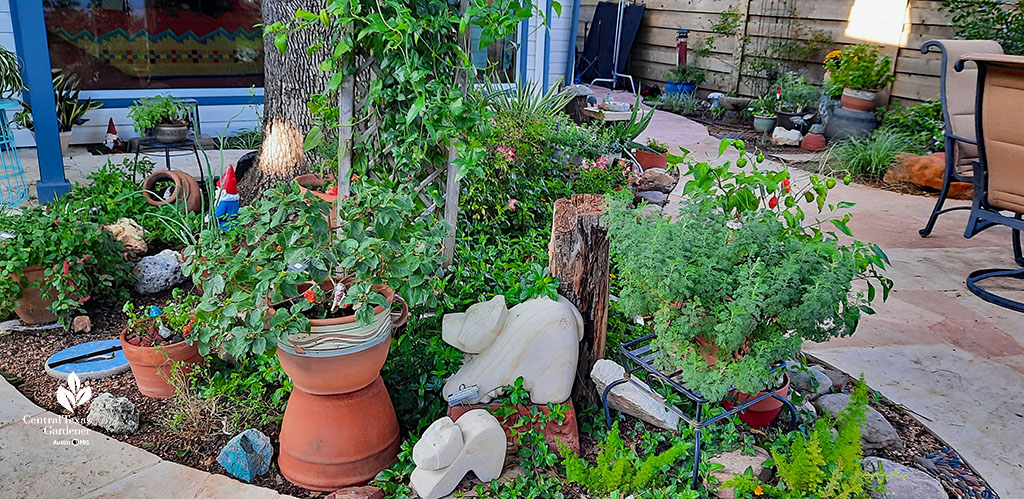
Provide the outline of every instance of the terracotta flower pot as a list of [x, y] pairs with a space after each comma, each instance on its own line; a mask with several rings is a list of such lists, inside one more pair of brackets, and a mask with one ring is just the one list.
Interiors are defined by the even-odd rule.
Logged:
[[23, 269], [22, 276], [11, 274], [10, 278], [21, 284], [23, 289], [22, 298], [18, 300], [14, 310], [19, 319], [26, 324], [39, 324], [56, 322], [57, 318], [48, 308], [54, 300], [42, 298], [40, 289], [27, 287], [34, 282], [43, 280], [45, 268], [41, 266], [28, 266]]
[[282, 368], [295, 384], [285, 412], [280, 438], [280, 453], [278, 464], [283, 475], [292, 483], [311, 490], [332, 491], [348, 486], [365, 483], [396, 460], [399, 447], [399, 431], [396, 415], [386, 388], [379, 374], [388, 354], [392, 329], [404, 323], [408, 316], [408, 308], [403, 300], [388, 286], [376, 286], [376, 290], [385, 296], [390, 305], [397, 300], [402, 303], [402, 312], [397, 320], [392, 319], [391, 308], [374, 307], [374, 321], [368, 326], [359, 325], [354, 316], [311, 321], [310, 333], [291, 335], [278, 343], [278, 355]]
[[165, 346], [153, 347], [134, 346], [125, 339], [127, 328], [120, 333], [121, 344], [140, 392], [145, 396], [153, 398], [167, 398], [174, 395], [174, 388], [169, 382], [173, 366], [180, 362], [185, 363], [178, 369], [184, 369], [187, 374], [197, 365], [203, 363], [204, 359], [199, 353], [197, 347], [189, 345], [184, 341]]
[[[760, 428], [769, 426], [775, 419], [781, 409], [783, 403], [774, 397], [769, 397], [758, 402], [739, 413], [740, 420], [752, 427]], [[748, 394], [736, 391], [734, 400], [737, 404], [741, 404], [747, 401], [768, 393], [763, 391], [755, 395]], [[784, 383], [775, 393], [781, 397], [788, 398], [790, 383], [789, 376], [783, 373]], [[722, 403], [727, 410], [732, 408], [731, 400], [727, 400]]]
[[802, 149], [814, 152], [823, 150], [826, 146], [826, 140], [824, 134], [812, 133], [808, 133], [803, 139], [800, 146]]
[[[160, 206], [168, 204], [184, 203], [190, 212], [197, 213], [201, 212], [202, 193], [199, 185], [195, 178], [185, 172], [169, 170], [155, 172], [148, 176], [142, 183], [143, 194], [148, 204], [155, 206]], [[161, 181], [170, 181], [174, 183], [174, 188], [167, 199], [161, 199], [157, 196], [164, 194], [157, 191], [156, 184]]]
[[661, 168], [663, 169], [667, 167], [667, 153], [652, 153], [636, 149], [635, 154], [637, 160], [644, 171], [654, 168]]
[[872, 112], [876, 106], [875, 102], [878, 92], [874, 90], [860, 90], [844, 88], [842, 93], [841, 102], [843, 109], [854, 111]]
[[308, 192], [321, 199], [329, 203], [331, 207], [330, 212], [329, 224], [331, 229], [338, 228], [337, 219], [337, 196], [328, 194], [322, 191], [323, 186], [330, 182], [331, 179], [323, 177], [317, 174], [303, 174], [294, 178], [294, 181], [298, 183], [300, 188], [300, 192], [304, 193]]

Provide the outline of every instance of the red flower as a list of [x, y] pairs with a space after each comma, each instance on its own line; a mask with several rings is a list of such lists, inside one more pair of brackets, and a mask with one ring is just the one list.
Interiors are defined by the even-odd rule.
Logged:
[[768, 205], [770, 209], [774, 209], [777, 206], [778, 202], [778, 198], [774, 195], [769, 201]]
[[338, 192], [338, 188], [336, 184], [328, 190], [326, 194], [330, 196], [336, 196]]
[[63, 264], [63, 275], [68, 275], [69, 273], [69, 265], [67, 261], [64, 261]]
[[784, 179], [782, 183], [784, 185], [782, 186], [789, 187], [791, 184], [791, 180], [787, 178], [788, 179]]
[[317, 299], [314, 290], [311, 288], [309, 289], [303, 293], [303, 297], [307, 300], [308, 303], [315, 303]]

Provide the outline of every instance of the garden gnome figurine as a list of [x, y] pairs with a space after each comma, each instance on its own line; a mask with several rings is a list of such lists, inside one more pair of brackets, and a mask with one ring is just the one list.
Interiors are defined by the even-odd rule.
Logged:
[[117, 134], [116, 128], [112, 118], [109, 118], [104, 144], [111, 153], [121, 152], [122, 148], [122, 141]]
[[411, 486], [422, 499], [438, 499], [452, 493], [467, 473], [471, 470], [481, 482], [488, 482], [499, 478], [504, 465], [507, 445], [507, 438], [498, 420], [487, 410], [478, 409], [467, 412], [456, 421], [448, 417], [442, 417], [429, 426], [421, 438], [413, 447], [413, 460], [416, 466], [410, 477]]
[[230, 230], [232, 225], [231, 219], [238, 215], [239, 207], [239, 198], [234, 170], [232, 165], [229, 165], [228, 169], [217, 184], [219, 188], [217, 194], [216, 201], [215, 215], [219, 222], [221, 229], [226, 232]]

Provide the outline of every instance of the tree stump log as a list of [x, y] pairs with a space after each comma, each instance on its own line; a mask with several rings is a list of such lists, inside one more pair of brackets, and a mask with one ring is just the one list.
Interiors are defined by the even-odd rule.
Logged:
[[603, 196], [595, 194], [575, 194], [569, 199], [558, 199], [554, 204], [553, 224], [549, 253], [549, 267], [551, 275], [559, 279], [559, 293], [575, 305], [579, 310], [584, 320], [584, 335], [581, 342], [575, 383], [573, 389], [573, 397], [578, 400], [584, 398], [596, 402], [599, 398], [590, 380], [590, 372], [595, 362], [604, 357], [608, 324], [609, 302], [609, 241], [606, 227], [602, 226], [601, 219], [606, 203]]

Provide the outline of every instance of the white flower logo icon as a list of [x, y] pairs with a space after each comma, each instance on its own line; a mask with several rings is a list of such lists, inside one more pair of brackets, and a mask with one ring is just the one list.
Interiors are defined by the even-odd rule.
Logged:
[[57, 400], [61, 406], [65, 408], [68, 412], [73, 414], [75, 408], [84, 404], [91, 399], [91, 388], [87, 386], [83, 387], [77, 375], [73, 372], [67, 377], [68, 389], [62, 386], [58, 388], [56, 396]]

